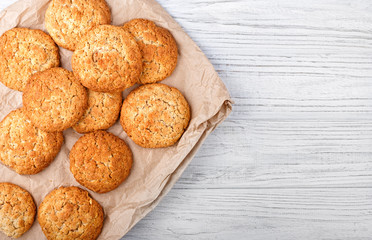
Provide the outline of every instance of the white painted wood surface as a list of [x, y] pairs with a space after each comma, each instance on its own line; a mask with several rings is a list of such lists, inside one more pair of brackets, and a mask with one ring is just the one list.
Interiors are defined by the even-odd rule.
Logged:
[[[231, 116], [213, 132], [182, 177], [156, 209], [134, 227], [124, 239], [372, 239], [372, 1], [368, 0], [239, 0], [201, 0], [175, 1], [159, 0], [162, 6], [172, 15], [197, 43], [209, 58], [227, 86], [235, 102]], [[1, 0], [0, 9], [9, 5], [14, 0]]]

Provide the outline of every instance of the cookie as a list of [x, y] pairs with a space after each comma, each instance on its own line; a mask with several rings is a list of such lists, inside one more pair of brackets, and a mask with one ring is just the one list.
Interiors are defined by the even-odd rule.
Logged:
[[2, 182], [0, 185], [0, 231], [9, 237], [13, 238], [17, 238], [21, 236], [30, 229], [33, 224], [35, 218], [36, 212], [36, 207], [32, 197], [29, 192], [18, 186], [14, 184], [10, 183]]
[[43, 200], [39, 207], [38, 214], [38, 221], [45, 236], [50, 240], [54, 239], [65, 240], [75, 239], [84, 240], [93, 240], [97, 238], [101, 232], [103, 224], [104, 216], [103, 210], [100, 204], [92, 198], [90, 197], [88, 192], [77, 187], [61, 187], [51, 191]]
[[72, 68], [75, 75], [83, 85], [91, 90], [101, 92], [119, 92], [137, 83], [142, 70], [141, 52], [133, 36], [121, 27], [105, 25], [101, 25], [88, 32], [78, 45], [72, 57]]
[[132, 152], [123, 140], [112, 134], [105, 131], [97, 131], [92, 133], [89, 133], [78, 139], [72, 148], [69, 155], [70, 161], [70, 169], [76, 180], [82, 185], [93, 191], [100, 193], [106, 193], [118, 187], [129, 175], [132, 165]]
[[128, 30], [135, 38], [140, 48], [142, 55], [143, 67], [139, 82], [143, 84], [154, 83], [163, 80], [172, 74], [177, 64], [178, 50], [176, 42], [171, 33], [166, 29], [156, 25], [153, 21], [142, 19], [134, 19], [124, 24], [124, 29]]
[[158, 148], [170, 146], [177, 142], [187, 127], [190, 119], [190, 111], [189, 104], [181, 93], [175, 88], [162, 84], [156, 83], [141, 86], [130, 93], [124, 101], [122, 106], [120, 122], [124, 130], [135, 143], [146, 148]]
[[40, 30], [33, 30], [25, 28], [15, 28], [5, 32], [0, 38], [0, 80], [5, 86], [18, 91], [23, 91], [28, 80], [31, 75], [37, 72], [46, 70], [50, 68], [59, 66], [60, 60], [59, 50], [51, 37], [47, 34]]
[[97, 92], [89, 90], [88, 93], [88, 107], [83, 116], [73, 127], [74, 130], [80, 133], [86, 133], [98, 130], [103, 130], [108, 128], [112, 126], [117, 120], [119, 116], [120, 111], [122, 102], [122, 92], [113, 93], [109, 93]]
[[88, 96], [87, 91], [75, 78], [71, 72], [62, 68], [53, 68], [48, 70], [32, 75], [24, 91], [23, 98], [23, 102], [27, 115], [35, 126], [45, 131], [51, 132], [58, 131], [62, 131], [74, 125], [84, 114], [88, 105]]
[[74, 51], [78, 43], [85, 34], [90, 30], [99, 25], [111, 23], [111, 13], [107, 3], [103, 0], [53, 0], [46, 11], [45, 18], [45, 27], [56, 43], [60, 46], [69, 50]]
[[34, 126], [25, 114], [24, 109], [21, 108], [13, 111], [6, 116], [0, 123], [0, 161], [5, 165], [20, 174], [35, 174], [46, 168], [54, 159], [60, 150], [64, 140], [63, 134], [60, 132], [51, 132], [53, 133], [46, 132]]

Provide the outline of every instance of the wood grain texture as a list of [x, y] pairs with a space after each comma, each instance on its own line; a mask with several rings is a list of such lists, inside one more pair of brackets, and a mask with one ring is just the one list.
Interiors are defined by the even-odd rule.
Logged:
[[[372, 239], [372, 13], [372, 1], [366, 0], [299, 0], [295, 1], [289, 0], [205, 0], [173, 1], [159, 0], [160, 4], [170, 13], [200, 47], [211, 61], [228, 88], [235, 102], [231, 116], [212, 133], [182, 177], [157, 208], [135, 226], [123, 239]], [[4, 7], [14, 1], [2, 0], [0, 7]]]

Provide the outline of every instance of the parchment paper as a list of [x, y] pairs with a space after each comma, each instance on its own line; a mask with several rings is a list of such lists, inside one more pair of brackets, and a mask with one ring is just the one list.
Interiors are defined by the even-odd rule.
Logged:
[[[104, 227], [99, 238], [107, 240], [119, 239], [126, 233], [141, 219], [154, 208], [167, 193], [175, 183], [192, 159], [209, 133], [228, 116], [231, 111], [231, 101], [228, 91], [218, 76], [213, 67], [203, 53], [166, 11], [154, 0], [107, 0], [112, 12], [112, 25], [121, 25], [132, 18], [147, 18], [170, 30], [175, 38], [179, 48], [179, 60], [175, 72], [162, 83], [178, 88], [184, 95], [190, 104], [192, 112], [192, 117], [189, 127], [177, 144], [169, 148], [155, 149], [147, 149], [139, 147], [128, 138], [118, 122], [108, 130], [126, 141], [133, 152], [134, 163], [130, 177], [115, 190], [105, 194], [100, 194], [89, 191], [92, 196], [103, 206], [105, 213]], [[71, 148], [81, 135], [69, 129], [64, 132], [65, 143], [57, 157], [47, 169], [36, 175], [20, 176], [0, 163], [0, 182], [7, 181], [21, 186], [30, 192], [38, 205], [51, 190], [60, 186], [80, 186], [75, 180], [69, 170], [69, 160], [68, 155]], [[16, 26], [45, 30], [44, 23], [44, 16], [49, 0], [20, 0], [0, 13], [0, 34]], [[11, 90], [0, 83], [0, 116], [1, 120], [11, 111], [22, 106], [22, 93]], [[19, 239], [45, 239], [39, 225], [36, 220], [31, 229]], [[60, 48], [62, 66], [71, 71], [70, 59], [73, 52]], [[4, 234], [0, 233], [0, 239], [8, 239]], [[122, 93], [125, 97], [132, 88]]]

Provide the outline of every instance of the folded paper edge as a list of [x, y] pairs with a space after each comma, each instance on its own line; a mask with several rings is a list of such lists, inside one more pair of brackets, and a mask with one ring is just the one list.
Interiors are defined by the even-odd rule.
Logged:
[[146, 205], [136, 209], [136, 211], [143, 210], [140, 214], [133, 214], [134, 218], [132, 220], [127, 230], [123, 233], [123, 237], [142, 219], [156, 207], [160, 202], [169, 192], [181, 176], [191, 162], [194, 157], [203, 144], [204, 140], [212, 133], [214, 129], [222, 123], [230, 114], [232, 110], [232, 106], [233, 102], [231, 99], [226, 99], [223, 103], [219, 110], [213, 117], [206, 121], [206, 127], [200, 136], [198, 140], [192, 149], [173, 173], [168, 176], [167, 182], [165, 186], [157, 197], [153, 201]]

